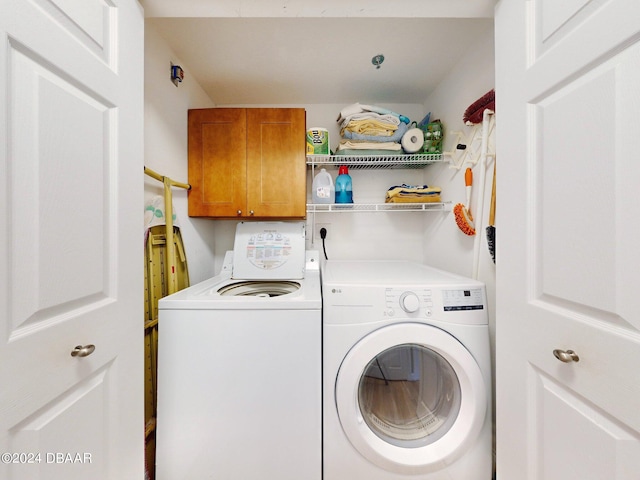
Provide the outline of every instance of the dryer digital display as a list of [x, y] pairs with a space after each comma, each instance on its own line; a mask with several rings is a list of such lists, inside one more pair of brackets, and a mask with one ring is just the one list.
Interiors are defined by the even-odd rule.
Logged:
[[482, 289], [475, 289], [443, 290], [442, 294], [444, 311], [482, 310], [484, 307]]

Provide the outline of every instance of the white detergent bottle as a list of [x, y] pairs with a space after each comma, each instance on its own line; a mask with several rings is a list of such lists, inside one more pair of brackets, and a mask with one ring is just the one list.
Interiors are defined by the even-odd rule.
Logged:
[[323, 167], [318, 174], [314, 178], [312, 186], [312, 200], [314, 204], [330, 204], [334, 203], [335, 195], [335, 190], [332, 177]]

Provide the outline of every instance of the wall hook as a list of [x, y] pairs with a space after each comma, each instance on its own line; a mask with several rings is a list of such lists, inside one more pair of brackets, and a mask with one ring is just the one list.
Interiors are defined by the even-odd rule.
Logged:
[[[462, 132], [458, 131], [450, 132], [451, 135], [456, 135], [453, 144], [457, 146], [452, 150], [443, 152], [443, 157], [449, 158], [450, 168], [460, 170], [464, 164], [469, 164], [474, 166], [480, 161], [483, 154], [483, 141], [485, 150], [484, 154], [485, 158], [495, 156], [495, 150], [491, 144], [491, 139], [495, 125], [495, 117], [493, 111], [487, 110], [487, 114], [483, 117], [483, 123], [479, 124], [474, 124], [466, 136]], [[465, 145], [463, 149], [459, 148], [460, 145]]]

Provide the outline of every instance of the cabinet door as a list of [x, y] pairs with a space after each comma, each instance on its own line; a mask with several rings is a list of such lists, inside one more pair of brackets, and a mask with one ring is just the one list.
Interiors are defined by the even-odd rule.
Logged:
[[247, 194], [246, 185], [246, 110], [231, 108], [189, 110], [188, 141], [188, 176], [191, 187], [189, 194], [189, 216], [232, 217], [245, 215]]
[[247, 207], [250, 215], [257, 217], [282, 217], [305, 218], [306, 211], [305, 113], [304, 109], [247, 109]]

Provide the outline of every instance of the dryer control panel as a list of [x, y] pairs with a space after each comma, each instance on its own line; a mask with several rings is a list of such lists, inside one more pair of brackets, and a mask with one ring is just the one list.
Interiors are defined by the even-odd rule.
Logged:
[[411, 318], [431, 318], [435, 313], [451, 312], [451, 314], [475, 311], [481, 311], [485, 310], [484, 292], [482, 288], [463, 288], [445, 289], [415, 288], [410, 290], [399, 288], [385, 288], [385, 317], [407, 316]]
[[403, 313], [412, 314], [416, 316], [431, 316], [433, 312], [434, 303], [431, 289], [425, 289], [405, 290], [401, 289], [387, 288], [385, 291], [385, 299], [386, 315], [390, 317]]

